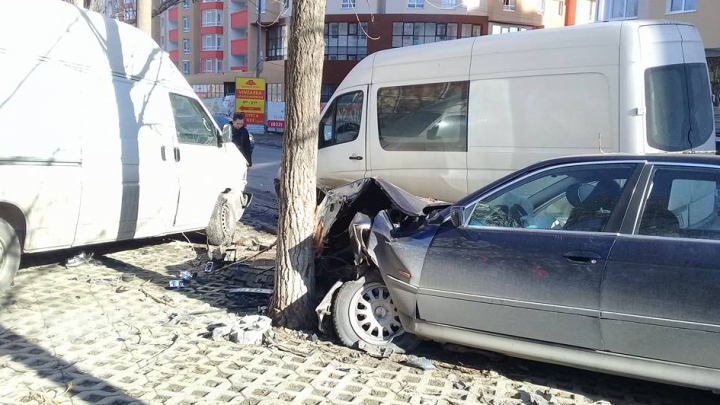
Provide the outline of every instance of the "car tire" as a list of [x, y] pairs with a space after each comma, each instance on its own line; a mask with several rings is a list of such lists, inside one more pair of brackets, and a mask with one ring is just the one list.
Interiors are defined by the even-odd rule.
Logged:
[[[390, 349], [398, 353], [407, 352], [417, 347], [420, 341], [417, 337], [404, 331], [395, 307], [380, 274], [376, 271], [370, 271], [357, 280], [346, 282], [339, 289], [334, 300], [332, 313], [334, 328], [338, 337], [343, 344], [350, 348], [359, 349], [365, 348], [369, 351], [382, 351]], [[368, 302], [372, 308], [367, 307]]]
[[232, 194], [228, 193], [223, 193], [218, 198], [209, 223], [206, 229], [207, 239], [209, 244], [219, 246], [224, 246], [230, 244], [233, 239], [238, 220], [231, 199]]
[[21, 251], [20, 241], [16, 231], [8, 222], [0, 218], [0, 293], [5, 291], [12, 286], [13, 281], [20, 265]]

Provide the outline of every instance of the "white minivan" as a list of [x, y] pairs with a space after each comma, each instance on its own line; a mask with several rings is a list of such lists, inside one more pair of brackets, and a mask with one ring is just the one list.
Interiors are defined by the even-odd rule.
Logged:
[[[703, 43], [694, 25], [678, 22], [635, 20], [493, 35], [386, 50], [367, 56], [345, 78], [322, 113], [317, 171], [318, 188], [327, 189], [365, 177], [380, 177], [416, 195], [453, 202], [508, 173], [544, 159], [561, 156], [609, 152], [644, 153], [715, 150], [714, 125], [709, 79]], [[399, 31], [413, 32], [412, 23], [395, 23]]]
[[244, 192], [247, 175], [246, 162], [238, 149], [223, 136], [203, 105], [165, 52], [145, 34], [133, 27], [57, 0], [4, 0], [0, 21], [0, 224], [0, 291], [9, 287], [18, 268], [21, 252], [37, 252], [207, 228], [210, 244], [226, 243], [251, 196]]

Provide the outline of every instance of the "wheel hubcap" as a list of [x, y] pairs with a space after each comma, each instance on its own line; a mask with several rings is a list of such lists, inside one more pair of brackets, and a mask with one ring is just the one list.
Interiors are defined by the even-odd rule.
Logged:
[[351, 326], [358, 337], [368, 343], [379, 345], [385, 344], [395, 337], [403, 333], [404, 330], [400, 321], [398, 312], [389, 294], [387, 287], [380, 283], [374, 282], [366, 285], [356, 293], [351, 302], [350, 311]]

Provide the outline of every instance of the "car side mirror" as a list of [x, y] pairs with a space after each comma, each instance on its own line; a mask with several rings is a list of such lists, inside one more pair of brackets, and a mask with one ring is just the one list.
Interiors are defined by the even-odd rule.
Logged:
[[466, 218], [465, 211], [466, 211], [465, 207], [459, 206], [453, 206], [450, 210], [450, 218], [452, 223], [454, 227], [459, 228], [464, 226]]

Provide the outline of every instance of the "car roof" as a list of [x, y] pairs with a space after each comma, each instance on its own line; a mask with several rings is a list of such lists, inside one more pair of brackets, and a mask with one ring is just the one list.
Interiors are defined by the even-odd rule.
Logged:
[[628, 154], [615, 153], [611, 154], [599, 154], [568, 156], [544, 160], [526, 168], [528, 170], [539, 167], [560, 165], [565, 164], [598, 162], [621, 161], [655, 162], [662, 163], [702, 164], [720, 165], [720, 156], [708, 153], [668, 153], [646, 154]]
[[615, 153], [611, 154], [596, 154], [569, 156], [554, 158], [541, 161], [514, 172], [487, 185], [471, 193], [456, 204], [462, 205], [474, 200], [479, 196], [493, 189], [502, 184], [525, 175], [531, 172], [548, 167], [559, 166], [569, 164], [617, 162], [660, 163], [671, 163], [689, 165], [713, 165], [720, 166], [720, 156], [715, 155], [708, 153], [669, 153], [647, 154], [628, 154]]

